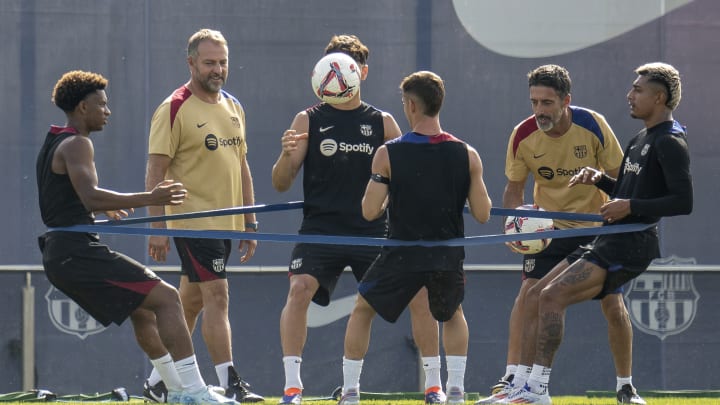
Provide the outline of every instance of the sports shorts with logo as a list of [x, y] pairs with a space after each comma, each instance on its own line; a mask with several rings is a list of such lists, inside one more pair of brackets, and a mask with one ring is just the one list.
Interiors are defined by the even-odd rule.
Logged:
[[427, 287], [430, 310], [435, 319], [442, 322], [448, 321], [454, 314], [464, 299], [465, 279], [462, 260], [448, 260], [441, 264], [429, 262], [425, 271], [411, 271], [398, 265], [398, 261], [388, 260], [384, 251], [371, 266], [362, 280], [358, 287], [358, 291], [380, 316], [388, 322], [395, 322], [417, 293], [423, 287]]
[[308, 274], [316, 278], [320, 285], [312, 300], [318, 305], [325, 306], [329, 304], [331, 296], [343, 271], [346, 267], [350, 268], [356, 280], [360, 281], [370, 265], [376, 259], [381, 249], [376, 246], [363, 246], [299, 243], [293, 248], [289, 270], [290, 274]]
[[100, 243], [97, 234], [52, 231], [38, 237], [45, 273], [52, 285], [74, 301], [96, 320], [106, 327], [113, 322], [119, 325], [140, 306], [150, 292], [161, 280], [158, 276], [142, 264], [123, 254], [110, 250], [108, 246]]
[[656, 258], [660, 257], [659, 241], [656, 226], [643, 231], [602, 235], [598, 235], [592, 243], [584, 248], [581, 258], [597, 265], [607, 270], [607, 275], [601, 293], [594, 299], [599, 299], [621, 287], [629, 281], [637, 277], [642, 273], [646, 271], [651, 262]]
[[175, 237], [174, 242], [181, 261], [181, 274], [187, 276], [190, 282], [201, 282], [210, 281], [218, 279], [226, 279], [226, 266], [231, 250], [231, 240], [227, 239], [182, 238], [180, 237]]
[[566, 259], [571, 263], [579, 258], [583, 251], [578, 251], [579, 247], [590, 243], [594, 240], [595, 236], [578, 236], [580, 237], [554, 238], [548, 246], [542, 251], [536, 254], [523, 255], [523, 265], [522, 280], [528, 279], [540, 279], [546, 275], [559, 263]]

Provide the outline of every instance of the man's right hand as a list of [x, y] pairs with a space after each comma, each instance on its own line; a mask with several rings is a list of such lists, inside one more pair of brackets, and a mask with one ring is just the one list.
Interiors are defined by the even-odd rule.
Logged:
[[169, 237], [165, 236], [149, 236], [148, 252], [151, 258], [157, 262], [161, 263], [166, 261], [167, 254], [170, 249], [169, 241]]
[[597, 183], [602, 177], [603, 173], [596, 169], [589, 167], [584, 167], [575, 175], [570, 178], [568, 185], [568, 187], [572, 187], [578, 184], [593, 185]]
[[182, 204], [187, 195], [187, 191], [182, 183], [171, 180], [164, 180], [157, 184], [150, 192], [153, 203], [148, 205], [178, 205]]

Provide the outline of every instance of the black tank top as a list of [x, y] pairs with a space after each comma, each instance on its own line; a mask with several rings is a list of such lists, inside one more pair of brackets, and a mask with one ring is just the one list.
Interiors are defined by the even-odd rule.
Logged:
[[[468, 197], [470, 183], [469, 162], [466, 144], [449, 134], [445, 133], [432, 137], [420, 135], [412, 132], [386, 143], [390, 162], [391, 179], [389, 187], [389, 239], [434, 241], [464, 237], [463, 209]], [[416, 266], [426, 270], [429, 266], [442, 267], [443, 262], [464, 260], [464, 247], [432, 247], [434, 248], [411, 247], [398, 249], [403, 251], [404, 266]]]
[[384, 143], [384, 130], [382, 112], [369, 104], [363, 103], [359, 108], [349, 111], [339, 110], [324, 103], [308, 108], [309, 124], [309, 135], [308, 148], [304, 163], [303, 181], [304, 197], [304, 217], [299, 234], [323, 234], [369, 236], [383, 237], [386, 233], [386, 220], [385, 216], [373, 221], [367, 221], [362, 217], [361, 200], [370, 177], [372, 159], [378, 147]]
[[68, 137], [77, 135], [77, 131], [72, 128], [65, 128], [52, 126], [38, 155], [36, 166], [36, 172], [39, 197], [39, 202], [42, 219], [45, 225], [49, 227], [60, 227], [81, 224], [91, 224], [95, 221], [93, 214], [84, 207], [73, 186], [68, 175], [64, 174], [57, 174], [52, 172], [52, 161], [57, 146]]

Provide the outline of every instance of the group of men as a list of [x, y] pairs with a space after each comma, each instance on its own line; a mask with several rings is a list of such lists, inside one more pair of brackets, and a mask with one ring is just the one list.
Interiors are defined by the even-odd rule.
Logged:
[[[467, 203], [472, 216], [482, 224], [490, 218], [491, 201], [484, 182], [482, 159], [473, 147], [441, 129], [439, 115], [445, 96], [444, 82], [435, 72], [418, 71], [404, 78], [400, 85], [404, 113], [411, 130], [403, 135], [394, 117], [361, 100], [360, 93], [343, 104], [321, 103], [299, 112], [281, 138], [282, 150], [272, 169], [273, 188], [286, 192], [303, 168], [304, 212], [299, 234], [386, 237], [399, 243], [384, 248], [298, 243], [292, 252], [287, 300], [279, 320], [286, 383], [280, 404], [302, 404], [303, 385], [300, 374], [310, 301], [327, 306], [341, 273], [349, 266], [358, 283], [359, 296], [346, 326], [341, 405], [360, 403], [360, 376], [375, 313], [393, 323], [406, 308], [410, 308], [413, 335], [424, 362], [426, 404], [465, 404], [464, 381], [469, 335], [461, 304], [464, 298], [464, 247], [442, 245], [445, 240], [464, 237], [463, 209]], [[133, 208], [147, 206], [152, 216], [254, 205], [253, 179], [246, 159], [245, 114], [238, 100], [223, 89], [228, 73], [228, 45], [221, 32], [203, 29], [189, 37], [187, 59], [191, 78], [158, 106], [151, 122], [145, 193], [120, 193], [99, 188], [90, 133], [102, 130], [110, 114], [105, 93], [107, 80], [94, 72], [68, 71], [54, 87], [53, 102], [67, 114], [66, 125], [51, 128], [37, 162], [39, 198], [43, 222], [51, 228], [93, 223], [95, 212], [120, 220]], [[692, 209], [692, 185], [684, 130], [671, 116], [680, 99], [680, 76], [671, 65], [656, 63], [641, 66], [628, 98], [632, 115], [646, 124], [623, 153], [607, 122], [596, 112], [570, 105], [570, 77], [564, 68], [554, 65], [541, 66], [528, 74], [533, 115], [514, 128], [508, 146], [503, 206], [513, 208], [522, 204], [525, 181], [531, 172], [535, 182], [534, 203], [549, 211], [601, 213], [606, 226], [622, 223], [654, 223], [664, 216], [686, 214]], [[263, 401], [239, 375], [233, 362], [228, 311], [229, 295], [225, 269], [232, 248], [230, 240], [177, 237], [173, 240], [181, 261], [181, 277], [178, 291], [141, 264], [100, 244], [97, 234], [51, 231], [39, 237], [47, 278], [105, 326], [131, 318], [138, 343], [155, 366], [144, 387], [144, 396], [152, 401], [179, 403], [229, 403]], [[618, 378], [618, 402], [642, 403], [631, 382], [632, 330], [620, 292], [623, 284], [646, 270], [651, 260], [659, 255], [656, 227], [643, 231], [584, 238], [555, 239], [546, 251], [524, 258], [523, 281], [511, 315], [507, 371], [494, 395], [477, 403], [550, 403], [548, 384], [553, 357], [561, 340], [565, 307], [581, 301], [598, 298], [609, 323], [609, 335]], [[255, 213], [240, 215], [153, 223], [153, 228], [258, 231]], [[202, 311], [202, 333], [221, 386], [208, 388], [198, 370], [190, 336]], [[343, 52], [357, 61], [363, 81], [368, 73], [368, 48], [354, 35], [334, 35], [324, 53]], [[374, 154], [320, 153], [324, 139], [353, 142], [358, 139], [373, 145]], [[168, 236], [150, 236], [148, 252], [158, 262], [164, 261], [170, 248]], [[447, 380], [442, 388], [438, 322], [442, 322]], [[573, 176], [544, 176], [543, 166], [578, 168]], [[240, 240], [241, 263], [253, 257], [257, 241]], [[559, 230], [588, 224], [556, 221]], [[413, 241], [435, 242], [432, 246], [414, 246]]]

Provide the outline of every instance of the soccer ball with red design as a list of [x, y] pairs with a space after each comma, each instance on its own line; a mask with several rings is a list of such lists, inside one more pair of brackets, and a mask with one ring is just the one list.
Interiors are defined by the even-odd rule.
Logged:
[[361, 70], [356, 61], [347, 54], [338, 52], [328, 54], [318, 61], [313, 70], [311, 78], [311, 82], [314, 94], [321, 100], [330, 104], [340, 104], [349, 101], [358, 94], [360, 88], [361, 74]]
[[[505, 234], [512, 234], [533, 233], [554, 230], [553, 220], [548, 218], [541, 218], [517, 215], [519, 216], [507, 216], [505, 223]], [[535, 254], [544, 250], [551, 242], [552, 238], [540, 238], [542, 239], [524, 240], [515, 241], [506, 243], [514, 252], [522, 254]], [[518, 210], [543, 210], [532, 204], [527, 204], [516, 208]]]

